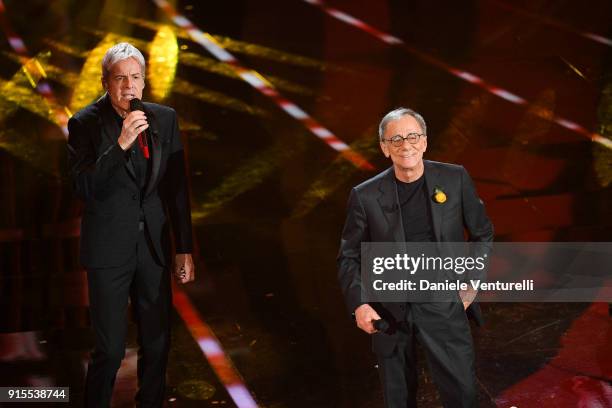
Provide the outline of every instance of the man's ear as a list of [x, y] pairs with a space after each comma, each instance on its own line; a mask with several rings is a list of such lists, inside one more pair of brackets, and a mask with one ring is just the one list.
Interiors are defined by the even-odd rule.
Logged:
[[104, 91], [108, 91], [107, 85], [104, 77], [101, 77], [101, 84]]
[[381, 141], [380, 144], [381, 149], [385, 157], [389, 158], [390, 154], [389, 149], [387, 144]]

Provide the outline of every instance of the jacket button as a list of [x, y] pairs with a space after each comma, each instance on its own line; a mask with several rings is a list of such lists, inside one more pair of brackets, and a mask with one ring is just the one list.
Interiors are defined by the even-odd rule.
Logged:
[[137, 195], [135, 194], [133, 194], [132, 197], [133, 200], [137, 200]]

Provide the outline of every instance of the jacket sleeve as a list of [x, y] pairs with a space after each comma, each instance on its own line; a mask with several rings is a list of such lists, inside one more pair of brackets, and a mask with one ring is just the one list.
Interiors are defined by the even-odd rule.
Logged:
[[88, 200], [103, 190], [105, 186], [111, 178], [126, 162], [125, 154], [117, 142], [112, 144], [98, 156], [92, 138], [91, 132], [77, 119], [73, 117], [68, 121], [68, 129], [69, 133], [68, 144], [69, 172], [77, 196], [84, 200]]
[[494, 234], [493, 226], [487, 215], [483, 201], [478, 197], [472, 180], [466, 170], [462, 166], [461, 171], [462, 193], [463, 221], [468, 233], [468, 240], [470, 243], [470, 255], [474, 257], [485, 257], [485, 268], [481, 271], [476, 269], [466, 276], [471, 279], [477, 279], [486, 280], [489, 256], [492, 249]]
[[487, 215], [483, 201], [478, 197], [472, 180], [466, 170], [462, 166], [461, 171], [462, 195], [463, 217], [463, 221], [468, 233], [468, 240], [471, 242], [492, 242], [494, 237], [493, 225]]
[[190, 199], [187, 180], [184, 150], [182, 145], [176, 112], [172, 110], [172, 134], [169, 146], [170, 150], [164, 182], [164, 189], [165, 203], [169, 213], [175, 245], [176, 253], [192, 253], [193, 248], [192, 237], [192, 228]]
[[348, 207], [346, 220], [342, 233], [339, 253], [337, 258], [338, 276], [339, 283], [344, 296], [349, 313], [353, 313], [355, 309], [366, 302], [362, 302], [361, 273], [361, 243], [370, 241], [370, 236], [366, 214], [357, 191], [352, 188], [348, 202]]

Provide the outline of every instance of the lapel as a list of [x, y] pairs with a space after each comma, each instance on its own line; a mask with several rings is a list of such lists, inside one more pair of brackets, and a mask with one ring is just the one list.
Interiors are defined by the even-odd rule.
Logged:
[[[100, 151], [104, 151], [111, 145], [118, 142], [117, 141], [121, 131], [114, 115], [116, 115], [109, 100], [108, 94], [106, 94], [96, 102], [101, 112], [101, 127], [103, 136]], [[132, 160], [127, 160], [126, 168], [135, 183], [136, 179], [135, 169]]]
[[151, 143], [152, 147], [151, 152], [151, 172], [145, 192], [144, 197], [147, 197], [152, 191], [158, 180], [161, 161], [162, 151], [162, 145], [158, 133], [159, 129], [156, 117], [151, 110], [147, 108], [145, 103], [145, 112], [149, 122], [149, 132], [151, 136]]
[[393, 167], [390, 167], [385, 173], [381, 179], [379, 186], [380, 195], [377, 199], [388, 224], [388, 230], [391, 232], [394, 242], [405, 242], [405, 236], [397, 189]]
[[442, 222], [442, 206], [433, 201], [433, 192], [435, 187], [442, 187], [439, 171], [430, 161], [424, 159], [424, 169], [425, 181], [428, 194], [427, 195], [427, 201], [430, 206], [434, 233], [436, 242], [440, 242]]

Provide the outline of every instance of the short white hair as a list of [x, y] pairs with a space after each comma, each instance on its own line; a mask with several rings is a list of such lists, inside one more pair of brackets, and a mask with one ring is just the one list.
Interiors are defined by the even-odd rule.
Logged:
[[389, 122], [397, 120], [406, 115], [408, 115], [412, 117], [416, 120], [420, 127], [423, 135], [427, 136], [427, 129], [426, 124], [424, 118], [420, 114], [413, 110], [404, 107], [400, 107], [393, 110], [387, 113], [382, 119], [379, 125], [378, 132], [379, 136], [379, 140], [382, 141], [384, 133]]
[[130, 58], [135, 58], [141, 67], [141, 72], [144, 79], [145, 73], [145, 60], [143, 54], [134, 46], [126, 42], [122, 42], [115, 45], [107, 50], [102, 60], [102, 73], [103, 79], [107, 78], [113, 65], [118, 62]]

